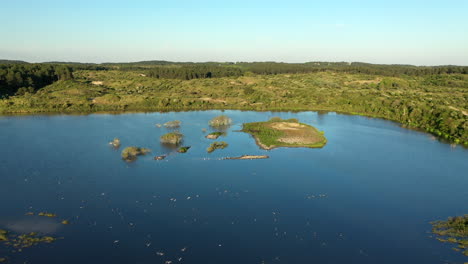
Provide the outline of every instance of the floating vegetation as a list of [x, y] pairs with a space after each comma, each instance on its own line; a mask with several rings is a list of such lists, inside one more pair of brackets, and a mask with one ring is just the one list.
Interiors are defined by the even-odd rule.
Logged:
[[61, 223], [61, 224], [66, 225], [70, 224], [71, 223], [67, 220], [63, 220]]
[[7, 261], [7, 259], [5, 258], [0, 258], [0, 263], [3, 263]]
[[13, 248], [20, 249], [27, 248], [38, 245], [40, 243], [51, 243], [56, 241], [57, 239], [53, 237], [49, 236], [40, 236], [35, 232], [31, 232], [31, 233], [15, 236], [8, 240], [9, 241], [5, 243], [5, 245], [15, 247]]
[[235, 157], [227, 157], [223, 159], [236, 160], [240, 160], [251, 159], [249, 160], [256, 159], [267, 159], [270, 157], [267, 155], [241, 155], [243, 156]]
[[225, 115], [221, 115], [214, 118], [209, 121], [209, 125], [215, 127], [230, 126], [232, 123], [232, 119]]
[[447, 221], [439, 221], [431, 222], [433, 227], [432, 232], [438, 236], [437, 239], [438, 240], [445, 243], [453, 243], [458, 244], [458, 248], [453, 248], [457, 251], [461, 251], [466, 256], [468, 256], [468, 213], [467, 215], [454, 217], [449, 217]]
[[176, 132], [172, 132], [161, 136], [160, 139], [161, 143], [168, 144], [174, 144], [176, 145], [182, 142], [183, 138], [183, 134]]
[[162, 160], [166, 158], [166, 155], [161, 155], [160, 156], [156, 156], [155, 155], [154, 160]]
[[217, 149], [223, 149], [227, 147], [228, 145], [229, 144], [223, 141], [219, 141], [221, 142], [215, 141], [217, 142], [213, 142], [207, 149], [207, 152], [210, 153], [216, 150]]
[[167, 128], [176, 128], [180, 127], [181, 123], [181, 121], [177, 120], [173, 120], [175, 121], [170, 121], [165, 123], [164, 126]]
[[242, 131], [251, 134], [255, 139], [257, 144], [263, 149], [268, 150], [279, 147], [297, 147], [320, 148], [324, 146], [327, 141], [324, 135], [324, 133], [309, 125], [301, 123], [296, 119], [289, 119], [285, 120], [275, 117], [268, 121], [262, 122], [244, 123]]
[[1, 230], [0, 228], [0, 241], [8, 241], [8, 232], [5, 230]]
[[121, 143], [120, 139], [116, 138], [114, 138], [113, 141], [109, 142], [109, 144], [113, 146], [115, 148], [119, 148], [121, 144]]
[[180, 147], [177, 151], [180, 153], [185, 153], [192, 147], [188, 146], [183, 146], [185, 147]]
[[213, 132], [211, 133], [206, 136], [205, 137], [205, 138], [210, 139], [216, 139], [221, 136], [225, 136], [227, 134], [224, 132]]
[[52, 218], [57, 216], [56, 214], [44, 212], [39, 212], [38, 215], [39, 216], [51, 217]]
[[141, 155], [145, 155], [151, 151], [150, 149], [131, 146], [133, 147], [128, 147], [123, 150], [121, 154], [123, 160], [124, 159], [126, 161], [133, 161], [137, 159], [137, 156]]

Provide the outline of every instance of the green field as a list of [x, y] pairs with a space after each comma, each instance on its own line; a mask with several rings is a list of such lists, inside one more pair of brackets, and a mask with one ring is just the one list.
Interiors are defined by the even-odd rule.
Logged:
[[[227, 72], [228, 77], [205, 78], [194, 74], [179, 78], [150, 77], [151, 67], [131, 67], [125, 68], [114, 66], [104, 70], [74, 68], [73, 78], [62, 78], [34, 91], [11, 94], [0, 100], [0, 113], [5, 114], [48, 113], [77, 113], [139, 111], [174, 111], [220, 109], [230, 109], [268, 111], [332, 111], [387, 119], [399, 122], [406, 127], [421, 129], [450, 142], [468, 145], [468, 77], [467, 73], [415, 74], [389, 74], [369, 71], [365, 74], [354, 71], [324, 70], [301, 73], [254, 73], [254, 70], [234, 73], [240, 76], [230, 76], [231, 71]], [[166, 66], [175, 69], [179, 66]]]

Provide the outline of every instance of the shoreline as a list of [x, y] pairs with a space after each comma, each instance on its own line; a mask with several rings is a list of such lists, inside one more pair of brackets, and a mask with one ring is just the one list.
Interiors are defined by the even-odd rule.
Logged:
[[111, 110], [87, 111], [32, 111], [12, 112], [6, 111], [0, 112], [0, 117], [42, 116], [62, 116], [66, 115], [73, 116], [102, 115], [146, 114], [159, 113], [184, 112], [224, 111], [258, 112], [269, 112], [276, 113], [287, 112], [292, 113], [315, 112], [318, 114], [325, 114], [334, 113], [342, 115], [355, 116], [360, 116], [368, 118], [374, 118], [392, 122], [403, 128], [421, 132], [435, 137], [440, 142], [447, 144], [453, 144], [468, 148], [468, 141], [456, 143], [452, 140], [447, 139], [443, 137], [419, 127], [413, 126], [409, 124], [402, 123], [396, 120], [376, 115], [354, 112], [350, 112], [328, 109], [300, 108], [291, 109], [286, 108], [282, 109], [278, 108], [268, 109], [237, 108], [233, 107], [227, 108], [214, 107], [212, 108], [196, 109], [188, 107], [186, 108], [173, 108], [175, 109], [168, 108], [164, 109], [158, 108], [151, 109]]

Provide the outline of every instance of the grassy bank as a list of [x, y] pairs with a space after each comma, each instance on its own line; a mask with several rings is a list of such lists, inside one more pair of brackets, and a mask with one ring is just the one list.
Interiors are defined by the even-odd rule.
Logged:
[[60, 112], [61, 113], [85, 113], [109, 111], [172, 111], [222, 109], [270, 111], [300, 111], [315, 110], [334, 111], [381, 118], [396, 121], [408, 127], [421, 129], [451, 142], [468, 145], [468, 76], [463, 74], [411, 76], [402, 75], [398, 77], [334, 72], [323, 72], [300, 74], [256, 75], [251, 73], [240, 76], [205, 79], [180, 80], [176, 79], [160, 79], [148, 77], [139, 70], [113, 70], [105, 71], [82, 70], [74, 72], [74, 80], [58, 81], [41, 89], [34, 93], [29, 93], [0, 100], [0, 113], [5, 114]]

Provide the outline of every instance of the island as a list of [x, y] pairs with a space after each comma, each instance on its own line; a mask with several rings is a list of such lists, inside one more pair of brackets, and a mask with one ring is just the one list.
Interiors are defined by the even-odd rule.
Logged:
[[275, 117], [267, 121], [263, 122], [244, 123], [242, 131], [251, 134], [260, 148], [267, 150], [280, 147], [295, 147], [318, 148], [322, 148], [327, 142], [323, 132], [319, 131], [314, 127], [300, 122], [296, 119], [283, 119]]

